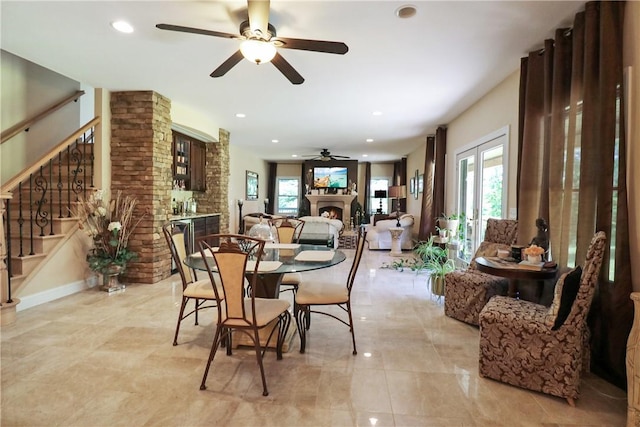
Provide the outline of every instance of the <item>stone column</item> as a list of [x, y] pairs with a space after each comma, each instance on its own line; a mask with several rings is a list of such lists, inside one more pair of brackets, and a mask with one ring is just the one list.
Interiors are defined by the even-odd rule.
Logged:
[[194, 192], [194, 196], [197, 200], [199, 212], [203, 212], [220, 213], [220, 233], [236, 232], [236, 230], [229, 231], [230, 218], [229, 205], [229, 182], [230, 172], [229, 163], [230, 159], [229, 150], [229, 145], [230, 135], [228, 131], [221, 129], [219, 131], [219, 143], [206, 143], [206, 172], [205, 176], [206, 186], [206, 191], [203, 193]]
[[161, 230], [162, 225], [167, 221], [171, 206], [172, 162], [171, 100], [153, 91], [128, 91], [126, 92], [112, 92], [111, 97], [111, 160], [112, 172], [111, 191], [114, 195], [118, 190], [122, 190], [123, 194], [137, 197], [138, 203], [135, 212], [135, 217], [145, 216], [136, 229], [129, 242], [129, 247], [138, 254], [137, 260], [130, 263], [123, 278], [124, 283], [155, 283], [169, 276], [171, 268], [171, 257]]

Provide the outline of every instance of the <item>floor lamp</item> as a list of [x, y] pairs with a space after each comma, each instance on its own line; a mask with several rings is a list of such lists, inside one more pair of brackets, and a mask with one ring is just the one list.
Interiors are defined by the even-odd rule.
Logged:
[[397, 222], [396, 227], [401, 227], [400, 220], [400, 212], [399, 199], [406, 199], [406, 185], [400, 185], [398, 186], [391, 186], [388, 188], [389, 198], [396, 198], [396, 216]]

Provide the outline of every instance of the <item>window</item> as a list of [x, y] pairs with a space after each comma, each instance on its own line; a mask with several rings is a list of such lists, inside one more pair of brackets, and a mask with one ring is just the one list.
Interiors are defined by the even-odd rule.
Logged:
[[[370, 182], [370, 196], [369, 206], [372, 214], [376, 213], [377, 210], [381, 208], [383, 214], [388, 214], [388, 196], [389, 178], [372, 178]], [[387, 196], [383, 199], [374, 197], [376, 190], [384, 191]]]
[[287, 177], [282, 177], [277, 180], [277, 214], [297, 215], [299, 207], [299, 190], [300, 182], [299, 178]]

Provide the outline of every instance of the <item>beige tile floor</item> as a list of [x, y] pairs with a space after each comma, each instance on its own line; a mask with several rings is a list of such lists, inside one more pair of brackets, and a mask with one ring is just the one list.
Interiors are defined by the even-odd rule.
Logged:
[[[259, 373], [252, 350], [237, 349], [231, 358], [219, 352], [204, 391], [198, 390], [213, 334], [213, 310], [203, 315], [199, 327], [188, 321], [183, 324], [178, 347], [171, 346], [179, 302], [179, 280], [176, 276], [153, 285], [129, 285], [124, 292], [111, 295], [92, 289], [18, 313], [17, 324], [1, 329], [1, 426], [17, 426], [397, 426], [621, 426], [625, 425], [626, 393], [593, 375], [585, 376], [576, 408], [569, 407], [564, 400], [516, 388], [478, 377], [478, 330], [443, 315], [443, 305], [428, 293], [425, 276], [379, 268], [391, 259], [385, 251], [366, 252], [360, 267], [353, 295], [358, 355], [353, 357], [348, 329], [330, 318], [313, 317], [306, 354], [299, 354], [297, 336], [281, 362], [269, 351], [265, 361], [270, 396], [263, 398]], [[338, 266], [305, 274], [307, 278], [328, 279], [346, 277], [350, 260]]]

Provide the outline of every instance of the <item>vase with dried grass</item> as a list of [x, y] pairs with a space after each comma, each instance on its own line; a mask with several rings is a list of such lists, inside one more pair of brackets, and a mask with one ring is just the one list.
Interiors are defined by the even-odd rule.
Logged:
[[123, 196], [119, 190], [114, 197], [110, 199], [106, 197], [104, 190], [97, 190], [86, 198], [81, 198], [78, 209], [78, 215], [80, 219], [80, 226], [92, 239], [93, 245], [86, 257], [90, 269], [103, 275], [103, 282], [102, 289], [109, 292], [122, 289], [124, 285], [120, 283], [118, 278], [126, 269], [128, 262], [136, 258], [137, 254], [128, 248], [129, 238], [143, 217], [134, 218], [134, 210], [138, 200], [130, 196]]

